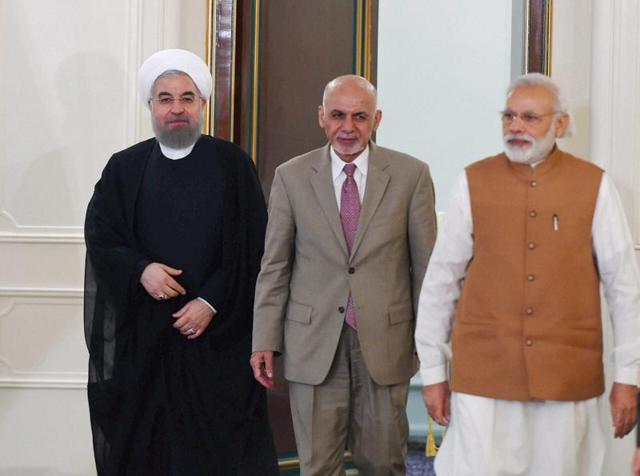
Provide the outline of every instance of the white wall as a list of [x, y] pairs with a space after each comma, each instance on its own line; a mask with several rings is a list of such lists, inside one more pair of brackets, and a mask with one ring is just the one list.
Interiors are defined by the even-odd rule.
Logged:
[[436, 190], [436, 207], [440, 212], [446, 208], [449, 192], [457, 175], [461, 173], [465, 165], [501, 151], [501, 126], [498, 113], [504, 106], [504, 94], [511, 75], [512, 0], [497, 0], [482, 3], [476, 0], [438, 1], [410, 0], [381, 0], [379, 6], [378, 75], [379, 104], [383, 112], [383, 119], [377, 135], [377, 142], [381, 145], [409, 153], [427, 162], [430, 166]]
[[592, 11], [590, 2], [577, 0], [562, 0], [553, 3], [552, 54], [551, 76], [560, 86], [569, 104], [575, 123], [575, 134], [571, 137], [559, 141], [560, 147], [575, 155], [589, 160], [591, 156], [590, 151], [591, 84], [592, 26]]
[[87, 362], [82, 319], [82, 298], [84, 255], [82, 227], [86, 205], [99, 174], [111, 154], [151, 134], [147, 114], [137, 98], [136, 71], [144, 57], [163, 47], [186, 47], [203, 54], [205, 42], [205, 1], [153, 0], [0, 0], [0, 90], [4, 91], [0, 106], [0, 475], [82, 475], [95, 474], [85, 390]]

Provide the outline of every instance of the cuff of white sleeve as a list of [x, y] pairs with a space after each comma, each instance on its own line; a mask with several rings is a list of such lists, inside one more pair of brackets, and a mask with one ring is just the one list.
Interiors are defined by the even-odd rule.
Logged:
[[422, 381], [423, 386], [439, 383], [447, 380], [447, 365], [442, 365], [437, 367], [423, 368], [420, 369], [420, 373]]
[[615, 372], [615, 376], [614, 381], [618, 383], [626, 384], [631, 385], [639, 385], [639, 373], [638, 368], [634, 367], [616, 367]]
[[197, 298], [197, 299], [204, 303], [213, 311], [214, 315], [218, 313], [217, 312], [215, 308], [207, 301], [204, 299], [200, 297]]

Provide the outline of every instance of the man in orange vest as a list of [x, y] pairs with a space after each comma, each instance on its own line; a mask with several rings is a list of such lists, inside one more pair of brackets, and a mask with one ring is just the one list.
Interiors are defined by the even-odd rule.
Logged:
[[572, 122], [558, 88], [547, 76], [535, 73], [517, 78], [509, 87], [502, 117], [505, 152], [469, 165], [458, 180], [421, 290], [416, 335], [425, 404], [434, 420], [449, 427], [435, 464], [438, 476], [484, 476], [513, 474], [535, 476], [593, 476], [606, 474], [606, 432], [600, 291], [602, 283], [613, 325], [615, 377], [610, 397], [614, 436], [621, 438], [632, 430], [636, 416], [636, 398], [640, 357], [640, 276], [622, 203], [609, 176], [598, 167], [557, 149], [556, 139], [565, 136]]

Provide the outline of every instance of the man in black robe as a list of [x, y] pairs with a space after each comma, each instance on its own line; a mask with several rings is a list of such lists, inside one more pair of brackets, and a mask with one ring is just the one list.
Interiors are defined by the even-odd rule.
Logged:
[[90, 356], [88, 394], [97, 470], [100, 475], [244, 476], [277, 474], [277, 461], [267, 414], [265, 393], [253, 378], [249, 364], [254, 286], [262, 253], [266, 215], [264, 200], [252, 160], [236, 145], [201, 134], [203, 108], [211, 92], [212, 80], [208, 67], [198, 56], [183, 50], [165, 50], [152, 55], [139, 70], [139, 90], [150, 112], [155, 137], [113, 155], [105, 168], [88, 207], [85, 226], [87, 253], [85, 293], [85, 332]]

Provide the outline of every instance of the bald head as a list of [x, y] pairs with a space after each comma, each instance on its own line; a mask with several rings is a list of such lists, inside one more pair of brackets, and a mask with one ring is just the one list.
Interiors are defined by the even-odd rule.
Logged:
[[374, 110], [377, 105], [377, 90], [366, 78], [356, 75], [342, 75], [334, 79], [327, 84], [324, 89], [322, 104], [326, 108], [327, 97], [334, 91], [338, 89], [346, 89], [355, 90], [360, 89], [362, 94], [368, 95], [373, 102]]
[[376, 91], [373, 85], [366, 79], [356, 75], [344, 75], [336, 78], [327, 84], [324, 91], [323, 104], [318, 107], [319, 126], [323, 128], [334, 151], [345, 162], [350, 162], [356, 159], [366, 148], [381, 119], [381, 111], [376, 109]]

